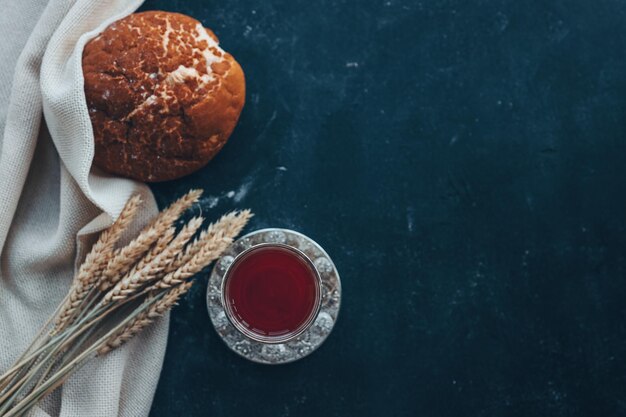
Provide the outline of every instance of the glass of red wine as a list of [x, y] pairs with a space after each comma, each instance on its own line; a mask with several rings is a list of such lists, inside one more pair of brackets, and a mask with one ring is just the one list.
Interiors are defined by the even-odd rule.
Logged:
[[284, 343], [296, 338], [308, 329], [314, 322], [320, 310], [321, 302], [321, 277], [314, 264], [303, 252], [291, 246], [277, 243], [262, 243], [248, 249], [239, 254], [225, 272], [222, 288], [222, 302], [227, 317], [236, 329], [248, 338], [258, 342], [271, 344]]

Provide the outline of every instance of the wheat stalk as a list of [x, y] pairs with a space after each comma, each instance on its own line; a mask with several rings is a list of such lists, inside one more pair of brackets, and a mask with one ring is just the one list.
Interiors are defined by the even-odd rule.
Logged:
[[0, 415], [7, 417], [14, 417], [22, 415], [36, 405], [36, 403], [46, 395], [52, 392], [66, 380], [72, 372], [78, 369], [89, 359], [94, 356], [96, 351], [116, 332], [132, 320], [150, 306], [150, 303], [144, 303], [127, 317], [122, 320], [119, 324], [71, 360], [59, 363], [59, 368], [54, 375], [41, 381], [34, 387], [31, 390], [25, 398], [21, 399], [18, 403], [11, 407], [8, 413], [4, 413], [7, 409], [7, 405], [11, 406], [13, 404], [4, 404], [0, 411]]
[[55, 331], [57, 332], [69, 324], [77, 309], [85, 298], [89, 291], [97, 282], [101, 275], [103, 267], [107, 265], [112, 256], [113, 248], [134, 217], [141, 203], [141, 197], [137, 195], [130, 198], [122, 210], [118, 218], [110, 228], [101, 233], [97, 241], [81, 266], [78, 273], [75, 278], [68, 297], [58, 315], [55, 325]]
[[186, 224], [172, 241], [157, 255], [141, 269], [119, 281], [104, 297], [101, 303], [104, 305], [114, 301], [122, 300], [131, 295], [146, 284], [154, 280], [175, 258], [197, 231], [203, 222], [203, 218], [199, 217], [195, 217]]
[[167, 292], [163, 298], [156, 302], [148, 309], [139, 314], [136, 318], [110, 337], [102, 347], [98, 349], [97, 354], [101, 356], [121, 346], [157, 319], [165, 314], [169, 310], [176, 305], [181, 296], [185, 294], [193, 284], [193, 281], [187, 281]]
[[132, 267], [137, 260], [149, 250], [151, 246], [159, 237], [164, 232], [156, 229], [150, 229], [131, 242], [126, 246], [116, 251], [114, 255], [108, 263], [102, 274], [102, 279], [100, 285], [100, 291], [104, 290], [115, 284], [119, 278], [125, 275]]
[[190, 244], [186, 247], [185, 251], [180, 253], [169, 272], [190, 261], [203, 246], [207, 242], [215, 238], [215, 234], [219, 231], [222, 231], [224, 235], [234, 237], [238, 235], [253, 215], [249, 210], [243, 210], [239, 212], [235, 211], [222, 216], [217, 222], [210, 224], [206, 230], [202, 231], [198, 237]]
[[217, 222], [209, 227], [198, 239], [189, 246], [182, 258], [183, 261], [177, 269], [167, 274], [160, 280], [154, 284], [154, 288], [159, 288], [163, 289], [178, 285], [190, 277], [198, 273], [214, 260], [232, 243], [233, 237], [239, 234], [239, 233], [252, 216], [249, 210], [231, 213], [223, 217]]
[[252, 215], [248, 210], [227, 214], [203, 231], [192, 241], [204, 220], [200, 217], [191, 218], [176, 234], [175, 223], [185, 210], [198, 200], [201, 190], [193, 190], [164, 210], [127, 245], [116, 249], [115, 246], [137, 212], [142, 200], [136, 195], [129, 200], [112, 226], [101, 234], [78, 271], [67, 296], [49, 322], [50, 331], [46, 326], [21, 357], [0, 379], [0, 415], [15, 416], [28, 412], [38, 401], [65, 381], [72, 373], [93, 356], [103, 355], [120, 346], [168, 311], [193, 285], [191, 278], [219, 256], [240, 232]]
[[174, 230], [172, 227], [173, 223], [179, 218], [181, 214], [197, 202], [202, 193], [202, 190], [192, 190], [173, 203], [163, 211], [148, 225], [139, 233], [139, 235], [126, 246], [118, 250], [115, 256], [109, 263], [103, 274], [103, 279], [99, 290], [104, 291], [114, 285], [126, 274], [142, 255], [146, 253], [156, 241], [156, 250], [163, 248], [163, 245], [159, 246], [159, 243], [166, 239], [168, 235], [173, 236]]
[[155, 243], [151, 249], [147, 252], [145, 256], [136, 263], [128, 274], [129, 276], [135, 274], [143, 269], [148, 265], [154, 261], [159, 254], [163, 253], [168, 246], [172, 241], [176, 233], [176, 229], [172, 226], [167, 229], [162, 235]]

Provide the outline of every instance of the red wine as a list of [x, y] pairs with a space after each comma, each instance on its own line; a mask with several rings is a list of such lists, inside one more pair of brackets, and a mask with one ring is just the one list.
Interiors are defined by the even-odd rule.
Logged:
[[229, 270], [224, 290], [224, 298], [233, 319], [249, 331], [263, 337], [278, 337], [296, 333], [311, 320], [319, 304], [319, 281], [313, 266], [294, 251], [278, 246], [263, 246], [251, 250], [233, 263]]

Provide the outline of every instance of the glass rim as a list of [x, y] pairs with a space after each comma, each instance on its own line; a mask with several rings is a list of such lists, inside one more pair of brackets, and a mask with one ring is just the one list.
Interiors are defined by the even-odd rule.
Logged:
[[[267, 344], [279, 344], [288, 342], [295, 339], [309, 329], [316, 319], [321, 309], [322, 299], [322, 278], [313, 261], [301, 250], [293, 246], [281, 243], [276, 243], [266, 242], [252, 246], [237, 255], [226, 269], [224, 273], [220, 291], [222, 304], [226, 316], [230, 323], [244, 336], [254, 341]], [[269, 248], [276, 248], [288, 251], [295, 255], [303, 261], [312, 272], [315, 278], [315, 299], [313, 308], [307, 318], [295, 331], [276, 336], [269, 336], [256, 333], [245, 326], [236, 317], [232, 309], [231, 305], [226, 299], [226, 288], [234, 266], [252, 252]]]

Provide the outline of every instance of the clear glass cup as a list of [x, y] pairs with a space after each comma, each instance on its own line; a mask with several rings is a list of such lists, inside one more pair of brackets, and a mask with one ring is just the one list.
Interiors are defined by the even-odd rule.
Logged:
[[[267, 344], [285, 343], [296, 338], [308, 329], [315, 322], [321, 307], [321, 277], [313, 261], [297, 248], [282, 243], [262, 243], [251, 247], [237, 255], [224, 274], [221, 291], [222, 303], [226, 316], [233, 326], [244, 336], [254, 341]], [[278, 330], [281, 323], [291, 323], [286, 328]]]

